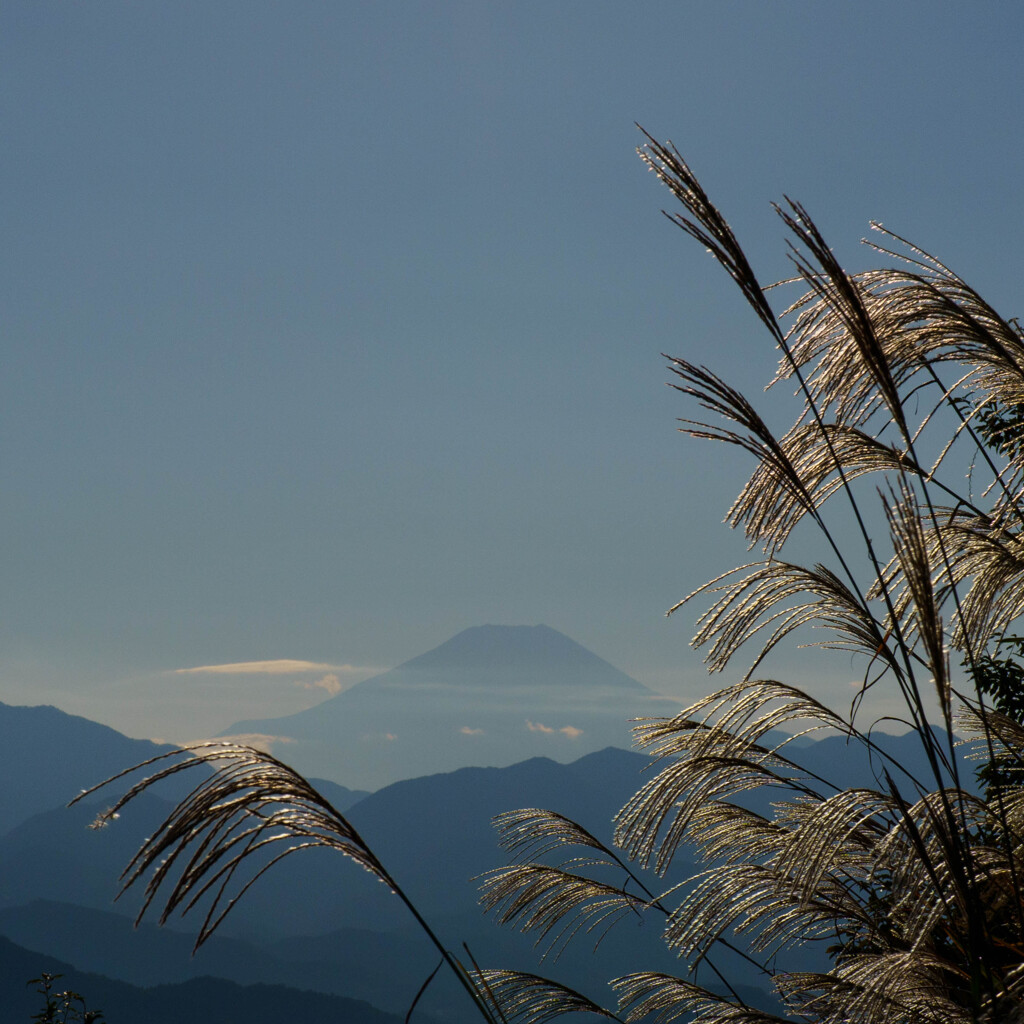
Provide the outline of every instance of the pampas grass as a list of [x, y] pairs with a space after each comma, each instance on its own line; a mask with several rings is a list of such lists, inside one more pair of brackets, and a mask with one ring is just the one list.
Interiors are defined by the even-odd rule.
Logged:
[[[1007, 783], [977, 795], [968, 754], [1004, 766], [1024, 763], [1024, 727], [992, 706], [978, 684], [999, 643], [1024, 610], [1023, 453], [1013, 429], [1024, 401], [1024, 337], [945, 264], [889, 232], [871, 248], [894, 265], [855, 275], [843, 270], [804, 207], [788, 200], [776, 209], [790, 238], [791, 279], [803, 292], [777, 316], [728, 224], [677, 150], [648, 136], [640, 156], [682, 205], [669, 219], [703, 246], [734, 280], [780, 354], [774, 385], [796, 385], [796, 411], [790, 429], [777, 436], [753, 403], [706, 367], [672, 357], [673, 386], [704, 415], [683, 417], [680, 429], [695, 438], [733, 447], [753, 460], [753, 472], [726, 516], [761, 556], [698, 588], [670, 610], [711, 598], [694, 638], [712, 672], [729, 671], [740, 651], [751, 653], [739, 679], [673, 716], [637, 723], [636, 743], [658, 757], [660, 767], [616, 819], [615, 845], [627, 858], [664, 875], [683, 847], [697, 851], [707, 867], [687, 883], [643, 902], [635, 886], [615, 893], [552, 873], [538, 889], [539, 866], [529, 862], [485, 882], [484, 903], [524, 930], [594, 929], [625, 909], [662, 917], [664, 941], [681, 957], [681, 975], [637, 974], [612, 981], [621, 1020], [671, 1021], [683, 1016], [707, 1024], [785, 1020], [869, 1024], [1002, 1021], [1024, 1014], [1024, 788]], [[862, 665], [863, 684], [849, 712], [831, 708], [791, 685], [755, 675], [780, 644], [806, 638], [808, 626], [817, 630], [816, 646], [852, 653]], [[853, 789], [805, 770], [778, 731], [801, 734], [819, 729], [840, 733], [872, 755], [877, 786]], [[739, 946], [772, 982], [779, 1005], [771, 1012], [701, 987], [694, 972], [720, 945]], [[897, 695], [929, 769], [914, 777], [872, 742], [872, 698]], [[806, 528], [816, 531], [831, 551], [831, 564], [804, 565], [785, 554]], [[786, 950], [808, 944], [827, 951], [830, 970], [786, 971]], [[762, 789], [773, 793], [770, 813], [752, 811], [744, 797]], [[969, 745], [956, 745], [954, 724]], [[534, 814], [535, 833], [548, 826]]]

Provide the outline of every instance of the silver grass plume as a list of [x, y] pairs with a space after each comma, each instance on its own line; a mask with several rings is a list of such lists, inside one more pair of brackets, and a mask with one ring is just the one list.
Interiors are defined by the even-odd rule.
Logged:
[[[148, 874], [137, 924], [152, 904], [162, 902], [160, 925], [176, 912], [185, 914], [208, 902], [194, 949], [206, 942], [245, 893], [269, 870], [286, 857], [311, 848], [329, 848], [365, 869], [401, 900], [469, 996], [487, 1024], [505, 1024], [477, 980], [479, 969], [467, 966], [445, 946], [396, 881], [345, 816], [336, 810], [305, 778], [272, 755], [246, 745], [215, 741], [188, 746], [153, 758], [80, 793], [71, 803], [76, 803], [117, 780], [143, 769], [156, 769], [136, 783], [92, 824], [99, 829], [116, 817], [125, 806], [150, 787], [184, 771], [196, 770], [201, 779], [145, 842], [122, 873], [120, 897]], [[436, 970], [413, 999], [410, 1014]]]

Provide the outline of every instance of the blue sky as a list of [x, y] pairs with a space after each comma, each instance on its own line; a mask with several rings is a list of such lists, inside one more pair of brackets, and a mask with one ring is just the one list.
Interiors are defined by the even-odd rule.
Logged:
[[[0, 620], [0, 701], [55, 704], [133, 733], [186, 739], [242, 719], [289, 712], [480, 623], [549, 623], [662, 693], [694, 697], [710, 685], [688, 644], [694, 614], [662, 615], [679, 597], [747, 556], [742, 541], [719, 524], [747, 466], [674, 432], [686, 405], [665, 386], [664, 351], [707, 363], [755, 393], [774, 368], [774, 355], [723, 274], [658, 212], [671, 201], [636, 158], [637, 122], [678, 144], [744, 241], [765, 281], [787, 274], [783, 234], [769, 204], [788, 193], [805, 203], [841, 257], [855, 267], [871, 262], [857, 244], [875, 218], [946, 259], [1008, 317], [1020, 313], [1022, 14], [1018, 4], [610, 3], [59, 2], [11, 0], [0, 11], [3, 352], [0, 404], [4, 584]], [[829, 694], [847, 693], [850, 665], [790, 658], [777, 671]], [[312, 663], [308, 670], [184, 673], [180, 669], [291, 660]]]

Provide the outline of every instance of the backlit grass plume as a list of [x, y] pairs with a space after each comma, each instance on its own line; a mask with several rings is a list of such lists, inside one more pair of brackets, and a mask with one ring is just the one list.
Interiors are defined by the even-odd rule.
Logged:
[[[748, 652], [738, 680], [671, 717], [638, 723], [636, 742], [658, 758], [659, 769], [622, 810], [615, 825], [619, 856], [664, 875], [684, 847], [704, 862], [696, 877], [655, 896], [633, 876], [614, 893], [601, 872], [589, 891], [579, 872], [549, 862], [580, 844], [566, 827], [564, 853], [548, 841], [543, 865], [527, 859], [486, 881], [483, 899], [502, 919], [545, 937], [557, 921], [565, 934], [603, 928], [629, 911], [661, 918], [664, 940], [680, 959], [680, 974], [643, 973], [612, 980], [619, 1018], [630, 1022], [690, 1019], [706, 1024], [797, 1020], [835, 1024], [911, 1024], [1024, 1020], [1024, 742], [1015, 662], [994, 657], [1024, 610], [1024, 337], [945, 264], [884, 230], [872, 250], [892, 266], [854, 275], [843, 270], [804, 207], [789, 200], [776, 209], [790, 238], [791, 280], [802, 293], [777, 315], [726, 221], [674, 147], [649, 138], [639, 154], [682, 204], [669, 218], [706, 248], [737, 284], [780, 355], [773, 385], [796, 388], [792, 426], [778, 435], [754, 404], [704, 365], [672, 357], [673, 386], [698, 409], [681, 420], [684, 433], [735, 448], [753, 461], [751, 476], [726, 515], [758, 556], [697, 589], [671, 609], [710, 598], [693, 638], [713, 672], [729, 671], [741, 650]], [[791, 685], [755, 675], [779, 644], [796, 641], [855, 654], [864, 680], [849, 712], [831, 708]], [[850, 789], [839, 764], [829, 778], [806, 770], [786, 733], [838, 732], [872, 759], [875, 785]], [[921, 745], [926, 770], [915, 776], [872, 741], [872, 698], [899, 698], [903, 718]], [[746, 957], [742, 980], [770, 977], [775, 1000], [748, 1006], [720, 973], [709, 990], [697, 980], [725, 947]], [[823, 539], [831, 558], [807, 566], [786, 554], [808, 527]], [[786, 969], [792, 949], [820, 948], [818, 970]], [[998, 767], [980, 793], [971, 757]], [[555, 833], [540, 811], [525, 826], [549, 837]]]
[[305, 778], [272, 755], [249, 746], [215, 741], [193, 745], [158, 756], [80, 794], [72, 803], [82, 800], [115, 780], [141, 770], [154, 769], [99, 816], [93, 826], [102, 827], [144, 790], [184, 771], [193, 771], [200, 779], [143, 845], [122, 873], [122, 894], [145, 878], [144, 895], [137, 922], [155, 902], [162, 905], [159, 920], [162, 925], [174, 914], [197, 910], [205, 914], [195, 944], [196, 950], [209, 939], [237, 902], [262, 875], [286, 857], [314, 847], [332, 850], [359, 865], [386, 886], [406, 907], [442, 959], [456, 977], [488, 1024], [501, 1024], [474, 969], [468, 969], [454, 952], [445, 946], [411, 900], [344, 815], [337, 811]]

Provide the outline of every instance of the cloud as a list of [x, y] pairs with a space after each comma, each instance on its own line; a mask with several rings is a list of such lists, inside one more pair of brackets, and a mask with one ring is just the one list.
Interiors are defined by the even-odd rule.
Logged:
[[343, 688], [341, 682], [337, 673], [328, 673], [320, 679], [310, 682], [299, 680], [295, 680], [294, 685], [308, 690], [317, 689], [323, 689], [331, 696], [337, 695]]
[[468, 735], [483, 735], [485, 731], [481, 728], [472, 728], [468, 726], [464, 726], [459, 730], [461, 734]]
[[360, 736], [360, 740], [365, 743], [369, 743], [376, 744], [380, 742], [395, 742], [398, 738], [397, 734], [389, 732], [372, 732], [368, 733], [364, 733]]
[[174, 670], [174, 674], [221, 674], [230, 675], [253, 674], [268, 674], [275, 675], [313, 672], [342, 673], [355, 673], [368, 671], [368, 669], [350, 665], [335, 665], [288, 659], [232, 663], [185, 668]]
[[562, 734], [571, 739], [575, 739], [583, 734], [583, 730], [570, 725], [556, 729], [539, 722], [533, 722], [527, 719], [526, 724], [527, 729], [532, 732], [538, 732], [547, 735], [553, 735], [557, 732]]

